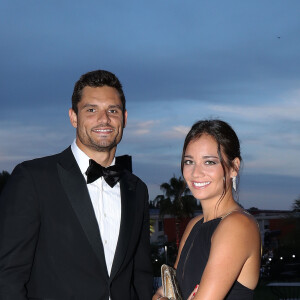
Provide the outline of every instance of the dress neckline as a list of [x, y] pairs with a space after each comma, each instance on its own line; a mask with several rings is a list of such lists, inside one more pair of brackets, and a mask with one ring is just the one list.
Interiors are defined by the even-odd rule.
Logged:
[[204, 221], [204, 217], [202, 217], [198, 222], [202, 223], [200, 224], [205, 224], [218, 220], [223, 219], [220, 217], [209, 220], [205, 222]]
[[250, 215], [247, 211], [238, 209], [235, 209], [219, 217], [209, 220], [205, 222], [204, 221], [204, 217], [203, 217], [198, 221], [202, 223], [200, 224], [204, 224], [215, 220], [221, 220], [219, 219], [223, 220], [226, 217], [233, 213], [234, 212], [238, 212], [245, 213], [249, 215]]

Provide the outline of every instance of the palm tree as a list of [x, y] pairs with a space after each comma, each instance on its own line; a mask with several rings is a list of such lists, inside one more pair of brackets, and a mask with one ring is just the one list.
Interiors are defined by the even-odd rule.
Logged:
[[156, 203], [160, 210], [160, 215], [163, 216], [169, 214], [175, 217], [176, 231], [176, 242], [177, 248], [179, 247], [180, 233], [180, 224], [182, 219], [193, 216], [194, 212], [197, 207], [197, 203], [195, 198], [190, 194], [190, 192], [181, 176], [177, 179], [174, 174], [168, 183], [162, 183], [159, 188], [163, 191], [163, 195], [159, 195], [154, 199], [154, 203]]
[[296, 212], [300, 212], [300, 195], [298, 198], [294, 200], [294, 202], [292, 206], [293, 211]]

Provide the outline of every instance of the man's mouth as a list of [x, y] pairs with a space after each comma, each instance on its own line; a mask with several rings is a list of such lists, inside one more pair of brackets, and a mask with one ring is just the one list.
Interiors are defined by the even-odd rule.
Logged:
[[92, 131], [97, 132], [104, 133], [108, 133], [113, 131], [113, 129], [95, 129]]

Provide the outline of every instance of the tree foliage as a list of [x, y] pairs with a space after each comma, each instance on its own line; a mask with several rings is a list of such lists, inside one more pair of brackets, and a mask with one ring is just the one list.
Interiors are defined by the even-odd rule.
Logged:
[[195, 198], [190, 194], [190, 192], [181, 176], [177, 179], [174, 175], [168, 183], [162, 183], [159, 188], [163, 191], [163, 195], [158, 195], [154, 200], [157, 206], [160, 210], [160, 215], [163, 216], [169, 214], [176, 218], [180, 219], [188, 217], [192, 217], [197, 206], [197, 202]]
[[153, 201], [155, 206], [159, 208], [161, 217], [168, 214], [176, 218], [176, 243], [178, 247], [179, 242], [179, 238], [180, 232], [179, 233], [180, 223], [183, 218], [193, 217], [194, 212], [197, 208], [201, 209], [201, 206], [197, 206], [197, 202], [195, 198], [190, 194], [190, 192], [181, 176], [178, 179], [175, 175], [167, 182], [160, 185], [163, 194], [157, 196]]
[[300, 195], [298, 198], [294, 200], [294, 202], [292, 206], [293, 211], [296, 212], [300, 212]]

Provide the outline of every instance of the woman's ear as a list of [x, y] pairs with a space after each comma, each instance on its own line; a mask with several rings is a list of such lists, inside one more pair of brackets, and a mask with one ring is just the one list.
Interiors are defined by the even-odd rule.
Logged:
[[232, 166], [230, 177], [236, 177], [238, 175], [240, 166], [240, 160], [237, 156], [232, 162], [233, 164], [233, 168]]

